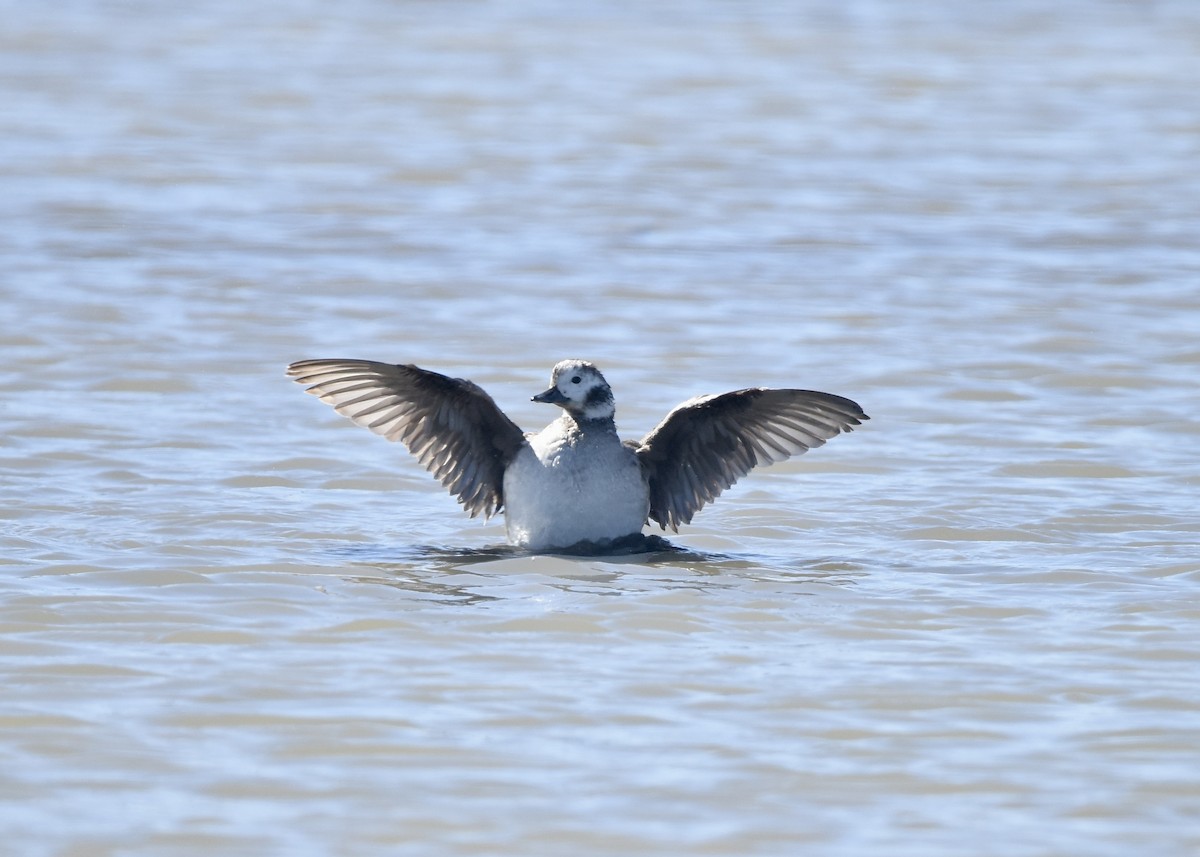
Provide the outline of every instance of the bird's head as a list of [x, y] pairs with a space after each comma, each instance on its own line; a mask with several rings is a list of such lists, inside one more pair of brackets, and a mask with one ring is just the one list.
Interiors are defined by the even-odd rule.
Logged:
[[552, 370], [552, 385], [548, 390], [532, 397], [532, 401], [559, 405], [577, 420], [595, 420], [612, 419], [616, 411], [611, 389], [600, 371], [590, 362], [574, 359], [560, 361]]

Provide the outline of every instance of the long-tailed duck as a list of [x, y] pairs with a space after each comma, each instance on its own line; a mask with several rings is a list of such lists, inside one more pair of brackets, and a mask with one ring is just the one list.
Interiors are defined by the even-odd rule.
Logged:
[[584, 543], [602, 545], [640, 534], [649, 519], [674, 532], [691, 521], [696, 512], [757, 465], [775, 463], [813, 448], [869, 418], [855, 401], [827, 393], [802, 390], [754, 388], [692, 398], [676, 407], [640, 441], [621, 441], [616, 431], [614, 399], [608, 383], [593, 363], [575, 359], [560, 361], [552, 370], [552, 386], [531, 400], [561, 406], [563, 414], [538, 433], [523, 434], [479, 385], [413, 366], [361, 360], [319, 359], [291, 363], [286, 373], [344, 416], [391, 441], [402, 441], [419, 462], [453, 493], [472, 518], [481, 513], [487, 518], [504, 509], [509, 543], [534, 550], [567, 549]]

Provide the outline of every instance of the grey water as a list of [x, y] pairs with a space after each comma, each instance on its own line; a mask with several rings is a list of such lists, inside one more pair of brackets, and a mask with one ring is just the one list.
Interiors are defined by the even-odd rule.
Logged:
[[[1200, 847], [1200, 7], [1185, 0], [849, 3], [296, 2], [0, 3], [0, 834], [21, 855], [864, 855], [1189, 855]], [[749, 475], [656, 551], [615, 556], [530, 555], [503, 547], [503, 522], [470, 520], [405, 451], [342, 420], [283, 377], [287, 362], [319, 356], [410, 362], [480, 383], [527, 430], [553, 417], [530, 400], [562, 357], [593, 359], [614, 386], [622, 435], [636, 439], [686, 397], [754, 385], [823, 389], [858, 400], [873, 420], [805, 456]]]

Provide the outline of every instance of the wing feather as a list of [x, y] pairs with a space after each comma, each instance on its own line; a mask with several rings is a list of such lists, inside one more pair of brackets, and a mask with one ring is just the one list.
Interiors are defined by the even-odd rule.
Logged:
[[690, 521], [694, 514], [758, 465], [775, 463], [821, 445], [839, 433], [849, 431], [869, 418], [857, 403], [833, 394], [802, 390], [751, 388], [718, 395], [697, 397], [678, 406], [638, 444], [632, 444], [650, 483], [650, 518], [673, 531]]
[[453, 378], [411, 365], [392, 365], [368, 360], [303, 360], [290, 365], [286, 373], [313, 394], [356, 423], [391, 441], [399, 441], [454, 495], [472, 517], [481, 514], [489, 518], [503, 507], [503, 475], [506, 467], [525, 442], [522, 432], [481, 388], [467, 380]]

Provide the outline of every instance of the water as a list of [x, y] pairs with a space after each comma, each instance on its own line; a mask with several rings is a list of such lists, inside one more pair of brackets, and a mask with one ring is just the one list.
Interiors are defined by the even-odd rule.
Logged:
[[[1200, 275], [1200, 14], [1191, 2], [737, 4], [387, 3], [144, 3], [5, 4], [0, 43], [0, 321], [0, 565], [0, 832], [21, 855], [460, 854], [1186, 855], [1200, 850], [1200, 527], [1197, 520]], [[685, 550], [608, 558], [528, 557], [502, 549], [503, 525], [469, 520], [405, 452], [334, 416], [282, 376], [287, 361], [314, 356], [410, 361], [482, 383], [526, 429], [550, 418], [530, 397], [565, 356], [597, 360], [614, 386], [623, 434], [637, 438], [686, 396], [755, 384], [823, 389], [860, 400], [873, 421], [810, 455], [746, 478], [671, 541]]]

